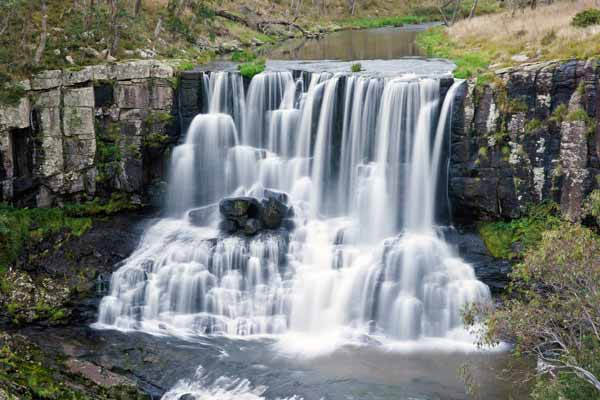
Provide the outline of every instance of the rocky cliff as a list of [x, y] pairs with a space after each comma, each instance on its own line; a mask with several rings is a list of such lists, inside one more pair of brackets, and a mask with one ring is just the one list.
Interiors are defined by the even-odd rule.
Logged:
[[[152, 197], [164, 183], [169, 150], [197, 113], [207, 111], [203, 72], [178, 73], [169, 64], [153, 61], [137, 62], [89, 67], [76, 71], [45, 71], [26, 82], [28, 93], [17, 106], [0, 109], [0, 200], [31, 206], [49, 206], [66, 201], [76, 201], [117, 191]], [[560, 204], [564, 215], [572, 220], [578, 220], [585, 195], [600, 186], [600, 128], [597, 117], [600, 110], [600, 61], [571, 61], [534, 64], [498, 71], [489, 83], [467, 82], [457, 96], [453, 113], [449, 190], [454, 220], [460, 223], [518, 217], [528, 205], [550, 199]]]
[[22, 205], [45, 207], [64, 201], [75, 201], [117, 191], [140, 194], [144, 186], [160, 175], [166, 145], [177, 131], [174, 115], [175, 72], [171, 66], [153, 61], [138, 61], [127, 63], [87, 67], [77, 71], [61, 70], [46, 71], [23, 83], [28, 93], [16, 106], [0, 109], [0, 202], [7, 201]]
[[552, 62], [535, 64], [497, 71], [493, 80], [485, 85], [469, 81], [456, 99], [453, 118], [452, 150], [449, 189], [455, 220], [467, 222], [519, 217], [529, 204], [552, 200], [560, 204], [563, 215], [573, 221], [580, 219], [582, 202], [588, 193], [600, 187], [600, 127], [598, 120], [600, 109], [600, 62], [596, 60], [584, 61]]

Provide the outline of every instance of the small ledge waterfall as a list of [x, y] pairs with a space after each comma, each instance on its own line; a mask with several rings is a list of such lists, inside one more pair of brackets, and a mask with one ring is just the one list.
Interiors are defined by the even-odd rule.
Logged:
[[[237, 72], [217, 72], [204, 75], [210, 113], [196, 115], [183, 142], [173, 150], [167, 216], [147, 230], [137, 250], [112, 277], [109, 295], [102, 300], [97, 327], [188, 335], [220, 334], [233, 336], [299, 334], [309, 336], [357, 337], [366, 335], [400, 341], [434, 338], [464, 339], [460, 310], [469, 303], [489, 301], [489, 288], [477, 280], [471, 266], [461, 260], [435, 231], [447, 210], [446, 190], [450, 113], [458, 81], [443, 95], [438, 78], [387, 78], [345, 74], [274, 72], [268, 71], [254, 77], [247, 88]], [[264, 231], [255, 236], [224, 236], [218, 232], [218, 201], [234, 194], [262, 197], [265, 188], [287, 192], [294, 209], [295, 230]], [[190, 223], [188, 212], [193, 209], [204, 214], [204, 226]]]

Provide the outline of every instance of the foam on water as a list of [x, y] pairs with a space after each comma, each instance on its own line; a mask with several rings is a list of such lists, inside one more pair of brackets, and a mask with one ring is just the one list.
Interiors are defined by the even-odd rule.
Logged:
[[[253, 386], [249, 379], [235, 378], [224, 376], [219, 377], [212, 382], [209, 375], [201, 365], [195, 373], [194, 379], [190, 380], [183, 380], [178, 383], [162, 397], [162, 400], [177, 400], [186, 395], [196, 400], [262, 400], [267, 398], [263, 395], [269, 389], [265, 386]], [[272, 400], [303, 400], [295, 395], [283, 398], [278, 397]]]

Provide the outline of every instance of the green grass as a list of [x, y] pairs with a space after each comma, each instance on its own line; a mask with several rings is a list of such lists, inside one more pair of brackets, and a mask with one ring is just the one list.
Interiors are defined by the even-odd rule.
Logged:
[[369, 29], [385, 27], [389, 26], [398, 27], [411, 24], [418, 24], [434, 20], [438, 20], [431, 16], [425, 16], [404, 15], [400, 16], [373, 17], [353, 18], [340, 21], [340, 25], [345, 29]]
[[266, 67], [266, 60], [261, 58], [256, 60], [238, 65], [238, 69], [241, 75], [249, 79], [251, 79], [256, 75], [263, 72]]
[[356, 73], [361, 72], [362, 70], [362, 65], [360, 63], [356, 63], [351, 66], [351, 72]]
[[[479, 225], [479, 232], [487, 248], [494, 257], [506, 259], [512, 259], [520, 256], [524, 250], [532, 247], [541, 240], [543, 232], [555, 228], [560, 225], [561, 219], [559, 216], [559, 206], [552, 202], [545, 202], [540, 204], [530, 206], [527, 211], [525, 216], [507, 222], [503, 221], [495, 222], [485, 222]], [[516, 252], [513, 246], [519, 242], [521, 252]]]
[[486, 79], [491, 79], [489, 73], [488, 69], [491, 57], [484, 51], [476, 52], [470, 52], [463, 49], [456, 43], [451, 40], [445, 28], [441, 26], [437, 26], [429, 29], [419, 34], [417, 38], [417, 45], [426, 52], [427, 57], [433, 57], [450, 59], [455, 63], [457, 67], [454, 72], [455, 77], [461, 79], [467, 79], [485, 75]]

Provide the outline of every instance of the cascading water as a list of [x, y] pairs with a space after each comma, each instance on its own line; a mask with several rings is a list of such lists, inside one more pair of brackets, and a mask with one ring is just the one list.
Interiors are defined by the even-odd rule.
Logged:
[[[397, 340], [419, 340], [462, 337], [461, 309], [468, 303], [489, 301], [489, 288], [477, 280], [471, 266], [461, 261], [435, 231], [436, 207], [446, 206], [445, 191], [437, 188], [446, 172], [448, 121], [455, 92], [460, 83], [455, 83], [442, 99], [439, 80], [428, 78], [390, 78], [324, 73], [294, 79], [291, 72], [263, 72], [253, 78], [245, 97], [240, 76], [234, 72], [213, 73], [210, 77], [210, 113], [196, 116], [188, 131], [185, 142], [173, 151], [168, 207], [172, 214], [147, 230], [138, 249], [112, 277], [110, 293], [101, 302], [98, 326], [190, 335], [213, 334], [240, 335], [299, 334], [312, 337], [368, 335]], [[294, 207], [296, 228], [293, 232], [267, 231], [252, 237], [224, 237], [218, 233], [214, 203], [230, 194], [262, 197], [264, 187], [286, 191]], [[185, 213], [191, 209], [208, 214], [203, 228], [191, 224]]]

